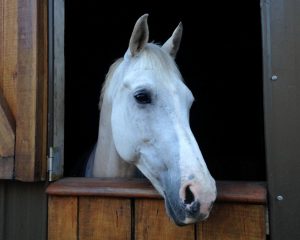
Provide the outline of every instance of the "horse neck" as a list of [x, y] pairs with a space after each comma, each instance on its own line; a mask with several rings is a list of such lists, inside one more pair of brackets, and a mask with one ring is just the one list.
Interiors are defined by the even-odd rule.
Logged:
[[99, 126], [98, 136], [98, 140], [94, 152], [94, 159], [90, 159], [89, 161], [93, 161], [92, 174], [93, 177], [132, 177], [135, 175], [136, 169], [134, 165], [129, 164], [122, 159], [117, 152], [113, 139], [112, 134], [111, 117], [112, 105], [110, 101], [104, 96], [101, 108]]

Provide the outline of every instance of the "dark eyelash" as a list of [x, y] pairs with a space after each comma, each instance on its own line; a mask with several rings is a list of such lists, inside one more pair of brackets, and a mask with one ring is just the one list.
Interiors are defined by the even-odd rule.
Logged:
[[134, 97], [136, 101], [140, 104], [150, 104], [152, 101], [151, 94], [148, 90], [144, 89], [142, 89], [135, 92]]

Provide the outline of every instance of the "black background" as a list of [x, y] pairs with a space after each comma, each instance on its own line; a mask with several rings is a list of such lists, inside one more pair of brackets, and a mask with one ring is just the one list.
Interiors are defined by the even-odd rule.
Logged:
[[196, 100], [191, 110], [191, 126], [212, 175], [219, 180], [265, 180], [265, 155], [263, 113], [262, 51], [260, 12], [259, 1], [206, 1], [196, 4], [171, 5], [167, 9], [154, 2], [122, 5], [98, 1], [65, 0], [66, 12], [65, 52], [66, 62], [66, 85], [65, 162], [65, 176], [72, 175], [72, 168], [81, 157], [88, 152], [97, 139], [99, 115], [98, 104], [101, 87], [109, 67], [117, 58], [122, 57], [127, 49], [130, 36], [136, 20], [144, 13], [149, 13], [148, 21], [150, 33], [150, 41], [161, 43], [168, 39], [179, 22], [183, 23], [183, 37], [176, 61], [187, 85], [192, 91]]

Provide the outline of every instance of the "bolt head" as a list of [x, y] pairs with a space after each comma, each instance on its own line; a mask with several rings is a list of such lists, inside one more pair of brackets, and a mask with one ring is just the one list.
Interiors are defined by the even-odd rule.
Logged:
[[282, 201], [284, 199], [283, 196], [279, 195], [275, 198], [279, 201]]
[[272, 81], [276, 81], [278, 78], [278, 76], [277, 75], [273, 75], [271, 78]]

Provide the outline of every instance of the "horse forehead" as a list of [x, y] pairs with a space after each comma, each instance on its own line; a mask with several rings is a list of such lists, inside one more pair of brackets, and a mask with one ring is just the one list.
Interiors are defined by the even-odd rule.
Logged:
[[126, 61], [124, 66], [125, 70], [125, 74], [123, 76], [123, 83], [126, 88], [134, 89], [138, 87], [149, 86], [159, 91], [163, 91], [172, 93], [172, 97], [187, 98], [193, 102], [193, 97], [191, 92], [189, 88], [184, 84], [182, 77], [179, 71], [176, 66], [170, 63], [164, 58], [156, 58], [152, 59], [142, 58], [140, 59], [135, 59], [131, 61]]
[[154, 86], [152, 87], [156, 86], [160, 89], [169, 90], [177, 92], [181, 89], [185, 89], [186, 87], [183, 83], [180, 76], [175, 72], [167, 72], [158, 68], [148, 67], [142, 67], [144, 68], [139, 68], [131, 69], [133, 70], [127, 72], [126, 76], [124, 77], [124, 81], [125, 85], [131, 86], [133, 88], [142, 85], [147, 84]]

